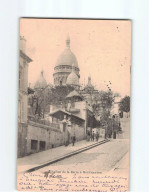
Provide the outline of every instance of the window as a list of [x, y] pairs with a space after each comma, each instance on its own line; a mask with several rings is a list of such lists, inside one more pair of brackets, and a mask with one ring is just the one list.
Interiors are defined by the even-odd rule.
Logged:
[[40, 150], [45, 150], [46, 142], [44, 141], [40, 141]]
[[37, 146], [38, 142], [37, 140], [31, 140], [31, 149], [33, 150], [37, 150]]

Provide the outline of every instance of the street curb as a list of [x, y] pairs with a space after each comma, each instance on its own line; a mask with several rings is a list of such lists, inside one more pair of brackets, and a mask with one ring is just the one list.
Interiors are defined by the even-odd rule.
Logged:
[[57, 158], [45, 163], [35, 167], [29, 169], [24, 172], [27, 173], [33, 172], [46, 166], [50, 165], [66, 158], [68, 158], [72, 156], [85, 151], [93, 148], [99, 145], [109, 142], [111, 140], [106, 139], [104, 140], [103, 140], [94, 144], [87, 146], [83, 148], [81, 148], [77, 150], [67, 154], [63, 156], [61, 156]]
[[128, 151], [125, 152], [125, 153], [120, 159], [113, 167], [111, 171], [116, 171], [114, 170], [119, 169], [120, 164], [123, 159], [124, 159], [128, 152], [130, 156], [130, 152]]

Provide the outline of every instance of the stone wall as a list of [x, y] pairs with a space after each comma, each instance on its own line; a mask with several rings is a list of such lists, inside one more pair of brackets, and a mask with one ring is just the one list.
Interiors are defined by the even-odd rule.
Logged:
[[[29, 120], [28, 126], [27, 139], [26, 154], [29, 154], [45, 150], [56, 147], [63, 145], [64, 140], [63, 139], [63, 135], [60, 129], [55, 129], [45, 125], [40, 124], [30, 121]], [[41, 148], [42, 143], [44, 145], [45, 143], [45, 148]], [[35, 142], [35, 145], [34, 144], [33, 142]], [[33, 146], [37, 146], [35, 147]]]
[[75, 124], [72, 124], [72, 128], [74, 129], [75, 133], [76, 141], [80, 141], [84, 139], [85, 139], [85, 128], [86, 127]]
[[[64, 124], [60, 123], [60, 128], [56, 129], [58, 128], [51, 127], [47, 125], [40, 124], [33, 121], [28, 121], [28, 124], [24, 125], [20, 124], [19, 126], [18, 139], [18, 157], [22, 157], [30, 154], [46, 150], [57, 147], [63, 145], [64, 145], [64, 138], [63, 125]], [[75, 131], [76, 141], [79, 141], [85, 139], [85, 131], [84, 122], [81, 126], [73, 123], [72, 126], [73, 131]], [[70, 133], [70, 137], [72, 135], [71, 131]]]

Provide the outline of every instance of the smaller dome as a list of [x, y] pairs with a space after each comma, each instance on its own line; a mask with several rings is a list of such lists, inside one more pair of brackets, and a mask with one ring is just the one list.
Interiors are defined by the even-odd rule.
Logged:
[[72, 85], [79, 86], [79, 79], [75, 72], [74, 71], [73, 66], [72, 68], [72, 72], [68, 75], [66, 83], [68, 85]]
[[34, 89], [42, 89], [46, 87], [47, 85], [47, 83], [44, 77], [43, 72], [42, 70], [40, 76], [38, 79], [35, 84]]

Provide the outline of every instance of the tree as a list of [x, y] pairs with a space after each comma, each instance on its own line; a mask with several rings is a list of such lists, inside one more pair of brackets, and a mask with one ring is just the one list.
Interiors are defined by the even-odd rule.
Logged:
[[110, 117], [110, 113], [114, 100], [114, 93], [111, 91], [97, 91], [99, 92], [95, 94], [95, 98], [96, 100], [94, 104], [92, 105], [94, 114], [96, 117], [100, 116], [100, 123], [102, 127], [106, 127], [108, 123]]
[[102, 126], [106, 126], [109, 118], [110, 116], [110, 112], [106, 110], [103, 110], [102, 114], [101, 112], [100, 122]]
[[48, 111], [49, 113], [50, 104], [55, 105], [63, 107], [65, 107], [66, 100], [65, 99], [68, 94], [72, 91], [74, 90], [74, 88], [69, 86], [58, 86], [52, 87], [54, 86], [47, 85], [45, 88], [36, 90], [35, 92], [36, 100], [34, 108], [34, 114], [39, 116], [39, 118], [44, 118], [44, 116]]
[[102, 107], [108, 111], [110, 111], [113, 103], [114, 101], [114, 95], [112, 91], [110, 91], [104, 92], [106, 91], [102, 92], [100, 96], [101, 96]]
[[119, 105], [119, 109], [121, 112], [125, 112], [128, 113], [130, 110], [130, 97], [128, 96], [126, 96], [122, 99], [121, 100]]
[[37, 118], [44, 118], [44, 115], [46, 111], [47, 107], [47, 105], [49, 109], [49, 102], [50, 104], [49, 100], [52, 100], [48, 97], [52, 97], [52, 91], [51, 93], [52, 86], [48, 85], [44, 88], [40, 89], [36, 89], [34, 95], [33, 94], [30, 98], [29, 96], [29, 104], [31, 108], [30, 113], [31, 111], [32, 115], [35, 115], [39, 117]]
[[114, 120], [115, 119], [111, 118], [111, 109], [115, 100], [116, 97], [120, 97], [120, 94], [119, 93], [115, 93], [110, 90], [108, 91], [99, 91], [98, 97], [99, 103], [100, 101], [99, 106], [99, 110], [97, 110], [97, 114], [96, 112], [96, 108], [95, 111], [96, 115], [100, 115], [100, 123], [102, 127], [106, 130], [106, 134], [110, 135], [110, 134], [112, 131], [112, 125]]

